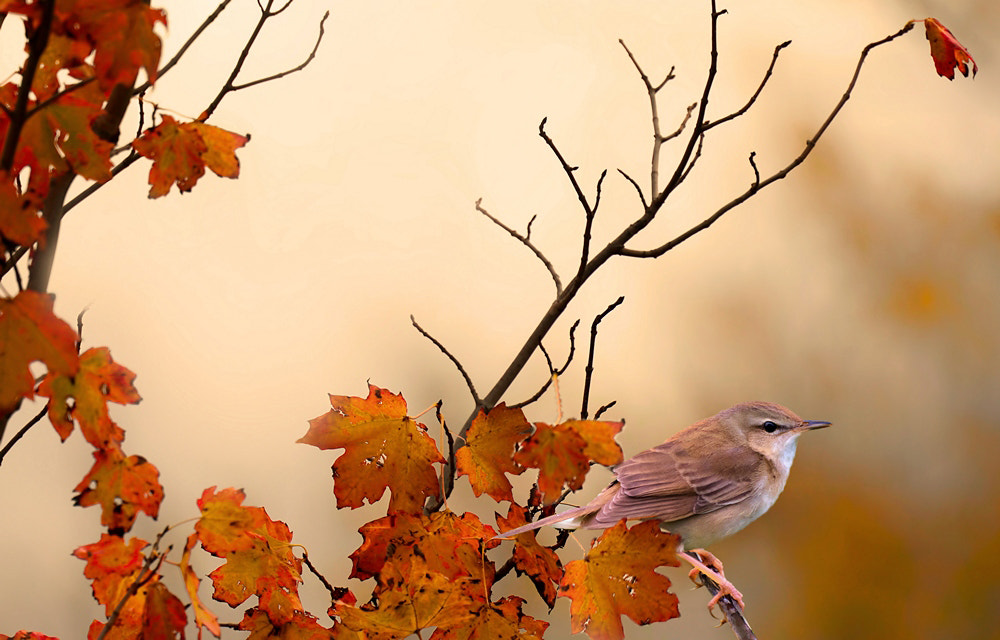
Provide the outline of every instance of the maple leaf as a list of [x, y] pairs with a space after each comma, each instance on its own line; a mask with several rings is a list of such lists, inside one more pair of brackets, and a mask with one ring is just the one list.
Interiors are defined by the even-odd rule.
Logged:
[[[537, 591], [550, 608], [554, 607], [557, 594], [556, 588], [562, 579], [563, 571], [561, 562], [556, 552], [538, 543], [533, 530], [515, 536], [516, 543], [512, 556], [518, 575], [527, 575], [532, 581]], [[498, 525], [502, 532], [527, 524], [526, 509], [515, 504], [511, 504], [506, 518], [496, 515]]]
[[194, 613], [194, 621], [198, 629], [198, 637], [201, 638], [202, 628], [206, 628], [217, 637], [221, 637], [221, 629], [217, 617], [205, 607], [198, 595], [198, 588], [200, 580], [190, 564], [191, 551], [198, 542], [198, 533], [192, 533], [187, 538], [179, 566], [184, 580], [186, 590], [190, 599]]
[[294, 556], [291, 545], [292, 533], [284, 523], [270, 519], [261, 507], [242, 507], [243, 491], [227, 489], [217, 493], [213, 487], [206, 489], [198, 503], [203, 515], [195, 527], [199, 539], [205, 549], [214, 555], [224, 557], [226, 562], [210, 574], [214, 587], [214, 598], [235, 607], [254, 595], [258, 596], [261, 609], [266, 612], [275, 625], [280, 626], [290, 621], [302, 605], [298, 595], [298, 585], [301, 581], [301, 560]]
[[121, 596], [128, 586], [122, 586], [125, 579], [135, 575], [143, 567], [144, 558], [142, 551], [149, 543], [137, 537], [133, 537], [126, 543], [122, 536], [103, 534], [98, 542], [79, 547], [73, 551], [73, 556], [86, 561], [84, 576], [92, 581], [92, 589], [95, 600], [106, 607], [106, 612], [109, 616]]
[[357, 638], [385, 640], [401, 639], [428, 627], [453, 628], [467, 623], [481, 607], [483, 596], [482, 585], [469, 578], [452, 579], [427, 568], [427, 564], [415, 556], [403, 573], [395, 570], [388, 572], [385, 582], [393, 586], [380, 592], [377, 606], [358, 607], [342, 602], [335, 603], [331, 612], [339, 622], [333, 627], [334, 638]]
[[525, 601], [517, 596], [508, 596], [495, 603], [486, 603], [463, 625], [457, 627], [436, 629], [430, 640], [540, 640], [550, 623], [530, 617], [522, 612], [522, 607]]
[[266, 613], [256, 608], [251, 608], [245, 612], [243, 620], [239, 624], [238, 629], [251, 632], [245, 640], [330, 640], [331, 632], [319, 625], [315, 617], [303, 612], [297, 612], [289, 622], [276, 628]]
[[474, 493], [477, 497], [486, 493], [498, 501], [513, 501], [512, 486], [505, 474], [519, 475], [525, 469], [513, 459], [516, 445], [531, 433], [531, 427], [520, 409], [512, 409], [501, 403], [488, 412], [481, 409], [471, 424], [466, 436], [466, 446], [455, 452], [456, 468], [459, 476], [468, 475]]
[[557, 500], [565, 487], [574, 490], [581, 488], [591, 461], [606, 465], [615, 465], [623, 460], [622, 450], [613, 439], [625, 423], [619, 422], [569, 420], [554, 426], [543, 423], [535, 423], [536, 431], [521, 447], [515, 455], [515, 460], [524, 467], [539, 468], [538, 486], [544, 503], [551, 504]]
[[433, 464], [445, 461], [434, 442], [427, 434], [426, 427], [406, 415], [406, 404], [402, 396], [369, 384], [369, 396], [365, 398], [330, 395], [332, 411], [309, 421], [310, 429], [298, 442], [312, 445], [322, 449], [346, 449], [333, 463], [334, 489], [338, 508], [363, 506], [364, 502], [376, 503], [388, 488], [391, 492], [388, 513], [403, 511], [413, 513], [421, 511], [426, 499], [440, 496], [440, 486]]
[[143, 618], [140, 637], [144, 640], [173, 640], [184, 637], [184, 629], [187, 621], [184, 604], [161, 582], [157, 580], [150, 583], [143, 588]]
[[635, 622], [644, 625], [679, 616], [677, 596], [668, 592], [671, 583], [668, 578], [654, 571], [659, 566], [680, 566], [675, 553], [679, 537], [661, 531], [657, 521], [646, 521], [629, 528], [622, 521], [596, 539], [584, 559], [568, 563], [562, 582], [560, 596], [571, 598], [571, 627], [574, 634], [585, 630], [589, 637], [598, 640], [621, 640], [625, 637], [620, 616], [627, 615]]
[[154, 161], [149, 176], [150, 191], [149, 197], [154, 198], [166, 195], [175, 182], [181, 192], [190, 191], [204, 173], [207, 166], [220, 176], [234, 178], [239, 175], [239, 164], [234, 152], [249, 140], [249, 136], [241, 136], [201, 122], [179, 123], [168, 115], [163, 115], [160, 124], [144, 132], [132, 145], [136, 152]]
[[41, 201], [30, 191], [23, 194], [19, 193], [15, 185], [6, 173], [0, 171], [0, 238], [17, 245], [30, 246], [36, 242], [44, 243], [44, 232], [48, 225], [40, 216], [41, 212]]
[[367, 579], [381, 574], [384, 566], [394, 553], [417, 553], [439, 572], [450, 578], [457, 578], [461, 576], [480, 577], [485, 575], [490, 582], [495, 571], [492, 563], [484, 560], [481, 549], [485, 541], [485, 548], [493, 548], [500, 543], [493, 539], [496, 534], [492, 528], [483, 524], [473, 513], [465, 513], [460, 517], [447, 509], [428, 515], [392, 514], [366, 524], [359, 529], [365, 541], [350, 557], [353, 563], [351, 578]]
[[21, 630], [17, 632], [14, 636], [8, 636], [0, 633], [0, 640], [59, 640], [58, 638], [45, 635], [40, 633]]
[[51, 422], [63, 441], [72, 433], [74, 417], [80, 424], [81, 431], [88, 442], [97, 447], [102, 448], [122, 443], [125, 433], [110, 419], [107, 403], [137, 404], [142, 400], [133, 384], [136, 374], [123, 366], [115, 363], [107, 347], [98, 347], [89, 349], [79, 356], [79, 369], [74, 377], [50, 373], [40, 382], [38, 394], [50, 398], [48, 413]]
[[79, 366], [75, 343], [77, 336], [75, 331], [66, 323], [53, 314], [53, 296], [25, 289], [12, 299], [0, 297], [0, 414], [9, 413], [16, 407], [21, 398], [33, 398], [34, 379], [29, 368], [32, 362], [42, 361], [50, 372], [70, 376], [75, 375]]
[[941, 76], [953, 81], [956, 67], [967, 78], [971, 62], [973, 78], [976, 74], [979, 68], [967, 50], [944, 25], [934, 18], [928, 18], [924, 20], [926, 38], [930, 44], [931, 53], [937, 73]]
[[139, 510], [156, 519], [164, 491], [158, 481], [159, 475], [157, 468], [141, 456], [134, 455], [127, 457], [116, 447], [94, 450], [95, 463], [89, 472], [74, 489], [78, 494], [74, 499], [75, 505], [87, 507], [99, 504], [102, 508], [101, 524], [113, 531], [130, 531]]

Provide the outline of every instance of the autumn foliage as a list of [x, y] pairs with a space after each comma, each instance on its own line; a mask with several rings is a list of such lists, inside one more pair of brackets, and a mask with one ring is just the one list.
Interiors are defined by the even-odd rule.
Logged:
[[[542, 601], [551, 608], [560, 596], [569, 600], [573, 629], [603, 640], [623, 639], [623, 616], [643, 625], [678, 616], [677, 600], [659, 567], [676, 565], [676, 538], [651, 523], [619, 524], [595, 540], [586, 555], [565, 565], [556, 552], [566, 539], [545, 547], [531, 531], [503, 543], [495, 536], [552, 512], [566, 495], [582, 486], [591, 465], [617, 465], [623, 454], [615, 440], [623, 421], [586, 420], [530, 421], [522, 410], [502, 403], [481, 408], [457, 443], [441, 416], [429, 426], [412, 416], [402, 395], [370, 384], [366, 397], [330, 395], [331, 410], [312, 420], [300, 442], [333, 453], [333, 493], [337, 508], [371, 508], [374, 517], [359, 529], [363, 542], [351, 554], [350, 576], [372, 592], [363, 603], [349, 588], [331, 586], [294, 541], [291, 529], [258, 506], [248, 506], [242, 490], [209, 488], [191, 504], [196, 521], [178, 557], [169, 559], [163, 540], [181, 525], [168, 527], [151, 542], [129, 534], [139, 516], [157, 517], [164, 493], [155, 464], [124, 448], [125, 432], [110, 416], [108, 404], [139, 404], [135, 373], [115, 362], [108, 347], [81, 348], [78, 331], [53, 313], [53, 298], [35, 272], [64, 212], [66, 189], [75, 177], [100, 185], [141, 157], [149, 160], [150, 198], [191, 190], [208, 170], [226, 178], [239, 177], [238, 151], [250, 138], [207, 123], [216, 102], [196, 119], [152, 111], [135, 140], [116, 148], [124, 108], [138, 99], [141, 78], [152, 84], [161, 74], [161, 36], [167, 15], [142, 0], [0, 0], [0, 11], [23, 22], [26, 54], [20, 72], [0, 86], [0, 231], [5, 273], [14, 272], [19, 290], [0, 294], [0, 435], [26, 399], [47, 398], [44, 414], [62, 441], [77, 431], [93, 449], [93, 466], [74, 488], [76, 506], [98, 507], [105, 534], [73, 551], [106, 618], [91, 622], [87, 638], [178, 638], [189, 625], [220, 637], [224, 625], [197, 593], [201, 579], [191, 565], [192, 553], [208, 554], [218, 565], [209, 575], [214, 600], [242, 612], [231, 626], [253, 638], [404, 638], [426, 629], [434, 640], [542, 638], [549, 623], [524, 614], [522, 596], [497, 596], [494, 587], [512, 572], [529, 578]], [[936, 71], [947, 79], [979, 69], [969, 53], [939, 21], [924, 20]], [[447, 500], [456, 479], [468, 482], [473, 493], [507, 505], [489, 524], [476, 514], [451, 512]], [[299, 592], [309, 569], [331, 590], [327, 612], [305, 612]], [[529, 473], [535, 486], [525, 499], [516, 498], [509, 477]], [[180, 571], [185, 593], [173, 594], [162, 579], [173, 564]], [[24, 288], [17, 265], [28, 255], [32, 278]], [[39, 633], [17, 632], [12, 638], [46, 638]], [[129, 153], [127, 162], [114, 164], [115, 153]], [[45, 373], [36, 379], [31, 369], [39, 362]], [[272, 7], [261, 3], [263, 21]]]

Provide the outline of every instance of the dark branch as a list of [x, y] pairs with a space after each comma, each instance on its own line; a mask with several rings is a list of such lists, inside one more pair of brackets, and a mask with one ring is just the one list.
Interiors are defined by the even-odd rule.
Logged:
[[[455, 440], [443, 416], [441, 411], [443, 404], [443, 400], [439, 400], [436, 404], [435, 409], [435, 415], [445, 434], [448, 442], [448, 456], [445, 471], [448, 475], [446, 478], [441, 478], [444, 485], [444, 494], [445, 498], [449, 498], [454, 487], [456, 467], [455, 452]], [[444, 505], [444, 501], [435, 501], [435, 511]]]
[[601, 406], [595, 413], [594, 419], [597, 420], [608, 410], [617, 404], [616, 400]]
[[329, 582], [316, 568], [309, 559], [307, 551], [303, 548], [303, 553], [302, 560], [307, 567], [325, 587], [331, 596], [331, 603], [336, 602], [338, 598], [336, 589]]
[[637, 193], [644, 210], [646, 210], [648, 206], [641, 188], [638, 184], [632, 177], [622, 170], [618, 168], [618, 172], [633, 186]]
[[608, 306], [603, 312], [596, 316], [592, 323], [591, 330], [588, 359], [585, 369], [585, 375], [582, 404], [581, 413], [581, 419], [586, 420], [589, 414], [588, 410], [590, 390], [594, 369], [593, 365], [598, 331], [598, 326], [602, 320], [616, 308], [624, 302], [624, 296], [620, 296], [617, 300]]
[[552, 152], [559, 161], [565, 173], [570, 181], [580, 203], [588, 217], [594, 216], [593, 210], [582, 190], [575, 176], [576, 167], [569, 165], [551, 138], [547, 133], [544, 128], [548, 118], [543, 118], [539, 126], [539, 135], [546, 143]]
[[[251, 81], [233, 86], [232, 90], [237, 91], [252, 87], [260, 84], [280, 79], [304, 69], [315, 57], [325, 33], [324, 23], [329, 17], [330, 14], [328, 10], [321, 19], [319, 26], [319, 32], [313, 48], [307, 58], [300, 64], [290, 69]], [[272, 12], [270, 15], [276, 15], [285, 9], [292, 0], [280, 10], [276, 12]]]
[[456, 367], [464, 379], [476, 404], [477, 408], [483, 406], [483, 402], [476, 390], [475, 386], [467, 372], [455, 356], [452, 355], [443, 345], [420, 326], [416, 321], [413, 315], [410, 316], [412, 325], [426, 338], [432, 342], [445, 356], [449, 358]]
[[491, 214], [481, 206], [482, 197], [475, 202], [476, 210], [507, 232], [527, 247], [543, 264], [548, 271], [555, 285], [558, 296], [562, 291], [562, 285], [561, 280], [552, 263], [530, 240], [530, 231], [531, 221], [529, 223], [526, 235], [522, 235], [502, 222]]
[[[3, 459], [16, 443], [36, 424], [40, 421], [47, 411], [47, 406], [44, 407], [16, 433], [12, 437], [0, 450], [0, 465], [2, 465]], [[3, 429], [0, 429], [0, 440], [3, 436]]]
[[711, 226], [724, 215], [747, 200], [762, 189], [784, 178], [807, 158], [819, 140], [850, 99], [868, 55], [874, 48], [892, 41], [908, 32], [913, 26], [909, 24], [897, 32], [880, 40], [870, 43], [862, 51], [851, 79], [844, 93], [839, 101], [811, 139], [807, 140], [801, 153], [786, 166], [764, 180], [756, 181], [744, 192], [720, 208], [707, 218], [665, 244], [650, 250], [635, 250], [623, 248], [619, 254], [628, 257], [653, 258], [658, 257]]
[[789, 46], [792, 42], [789, 40], [780, 44], [775, 47], [771, 61], [767, 70], [763, 78], [756, 91], [742, 108], [724, 117], [714, 121], [705, 123], [704, 130], [707, 130], [728, 121], [736, 118], [747, 112], [756, 101], [762, 92], [766, 84], [772, 75], [773, 71], [781, 50]]
[[752, 151], [749, 155], [748, 160], [753, 170], [754, 174], [754, 180], [751, 187], [754, 191], [759, 190], [760, 184], [760, 173], [755, 161], [756, 152]]
[[[734, 634], [738, 640], [757, 640], [756, 636], [750, 626], [739, 607], [730, 596], [724, 596], [718, 603], [722, 611]], [[716, 595], [719, 590], [719, 586], [712, 580], [700, 572], [697, 575], [702, 585], [705, 586], [712, 596]], [[689, 552], [684, 552], [696, 557], [698, 556]]]
[[563, 375], [570, 365], [575, 354], [575, 331], [579, 325], [580, 321], [578, 318], [570, 328], [569, 333], [570, 349], [567, 357], [562, 367], [554, 369], [546, 351], [542, 351], [548, 363], [550, 373], [545, 382], [536, 393], [527, 399], [511, 406], [511, 408], [522, 408], [535, 402], [547, 391], [552, 382], [552, 374]]

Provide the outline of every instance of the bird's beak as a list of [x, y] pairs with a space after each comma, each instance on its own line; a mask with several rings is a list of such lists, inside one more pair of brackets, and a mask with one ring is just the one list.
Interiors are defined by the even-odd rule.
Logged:
[[807, 420], [802, 423], [799, 427], [800, 430], [812, 430], [824, 428], [828, 427], [832, 425], [832, 423], [825, 421], [821, 421]]

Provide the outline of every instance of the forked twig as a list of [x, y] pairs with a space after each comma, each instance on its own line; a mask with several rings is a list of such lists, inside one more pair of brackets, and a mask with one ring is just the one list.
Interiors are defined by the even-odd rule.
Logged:
[[456, 367], [464, 379], [475, 402], [477, 408], [484, 406], [483, 402], [478, 393], [473, 382], [463, 366], [457, 358], [449, 352], [447, 348], [442, 343], [432, 336], [418, 324], [412, 313], [410, 317], [412, 324], [421, 334], [435, 345], [445, 356], [449, 358]]
[[529, 249], [542, 263], [549, 273], [555, 285], [557, 296], [562, 292], [562, 285], [561, 280], [556, 270], [551, 262], [530, 240], [530, 227], [535, 218], [533, 217], [524, 236], [507, 225], [491, 214], [481, 205], [483, 198], [479, 198], [475, 204], [476, 210], [519, 241]]
[[[596, 316], [592, 322], [589, 349], [588, 360], [585, 369], [585, 375], [581, 413], [581, 419], [586, 420], [589, 414], [588, 406], [591, 385], [594, 368], [593, 364], [594, 360], [598, 327], [602, 320], [616, 308], [624, 302], [624, 296], [620, 296], [616, 301], [612, 303], [601, 313]], [[607, 410], [603, 406], [602, 409]]]

